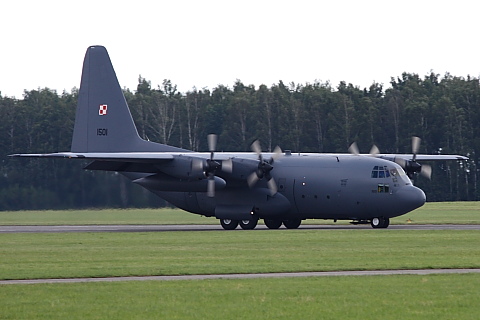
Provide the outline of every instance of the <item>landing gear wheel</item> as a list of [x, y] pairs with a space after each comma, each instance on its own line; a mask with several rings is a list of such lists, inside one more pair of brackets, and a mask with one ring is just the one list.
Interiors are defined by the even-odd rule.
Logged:
[[232, 230], [236, 229], [239, 223], [239, 221], [238, 220], [224, 219], [220, 219], [220, 223], [223, 228], [223, 229], [228, 230]]
[[247, 230], [251, 230], [255, 228], [257, 226], [258, 220], [258, 219], [253, 218], [255, 219], [249, 220], [240, 220], [239, 223], [242, 229]]
[[301, 222], [301, 220], [299, 219], [294, 219], [290, 220], [284, 220], [283, 222], [284, 226], [288, 229], [296, 229], [300, 226]]
[[384, 223], [383, 228], [388, 228], [389, 224], [389, 218], [384, 218]]
[[380, 217], [376, 217], [371, 220], [371, 226], [374, 228], [387, 228], [389, 225], [389, 218]]
[[264, 219], [264, 224], [270, 229], [279, 229], [282, 224], [282, 221], [280, 220], [272, 220]]

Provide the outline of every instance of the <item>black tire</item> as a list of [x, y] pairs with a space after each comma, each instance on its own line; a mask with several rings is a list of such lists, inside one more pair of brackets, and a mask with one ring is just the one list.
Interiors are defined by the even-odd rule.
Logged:
[[380, 217], [376, 217], [371, 220], [371, 224], [372, 228], [387, 228], [389, 225], [389, 218]]
[[242, 229], [247, 230], [252, 230], [257, 226], [258, 220], [258, 219], [253, 218], [255, 219], [247, 220], [240, 220], [239, 223]]
[[223, 229], [228, 230], [232, 230], [236, 229], [239, 223], [239, 221], [238, 220], [224, 219], [220, 219], [220, 223], [223, 228]]
[[382, 227], [383, 228], [388, 228], [390, 220], [389, 222], [389, 218], [384, 218], [384, 223]]
[[283, 222], [284, 226], [288, 229], [297, 229], [301, 224], [301, 220], [299, 219], [292, 219], [290, 220], [284, 220]]
[[268, 227], [266, 228], [273, 229], [279, 229], [282, 224], [282, 221], [280, 220], [272, 220], [264, 219], [264, 224]]

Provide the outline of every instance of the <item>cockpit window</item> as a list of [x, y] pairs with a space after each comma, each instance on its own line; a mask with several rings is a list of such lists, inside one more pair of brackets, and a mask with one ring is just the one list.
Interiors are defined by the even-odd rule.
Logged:
[[411, 182], [409, 178], [403, 169], [404, 168], [400, 168], [396, 170], [398, 174], [399, 177], [407, 184], [411, 184]]
[[393, 181], [396, 182], [398, 178], [399, 178], [407, 184], [411, 184], [411, 182], [404, 170], [400, 167], [398, 168], [394, 168], [390, 170], [390, 174], [393, 178]]
[[375, 166], [372, 171], [371, 176], [373, 178], [386, 178], [390, 177], [390, 172], [387, 167], [388, 166]]

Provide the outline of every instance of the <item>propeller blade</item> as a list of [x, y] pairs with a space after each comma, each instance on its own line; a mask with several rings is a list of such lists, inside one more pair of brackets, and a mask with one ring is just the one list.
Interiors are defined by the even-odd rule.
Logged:
[[217, 140], [218, 138], [216, 134], [209, 134], [207, 137], [209, 151], [212, 152], [214, 152], [216, 150]]
[[211, 179], [209, 176], [207, 187], [207, 196], [213, 198], [215, 195], [215, 182], [214, 177], [212, 174]]
[[424, 163], [421, 168], [420, 174], [429, 179], [431, 179], [432, 169], [430, 165], [425, 165]]
[[233, 169], [233, 163], [232, 159], [227, 159], [229, 160], [223, 160], [221, 163], [221, 170], [224, 172], [228, 173], [232, 173]]
[[412, 145], [413, 161], [416, 161], [416, 154], [418, 153], [420, 145], [421, 139], [419, 137], [413, 136], [412, 139]]
[[378, 153], [379, 155], [380, 151], [376, 145], [373, 145], [370, 151], [370, 156], [374, 156], [375, 157]]
[[273, 152], [271, 159], [271, 163], [272, 163], [276, 160], [283, 156], [283, 154], [282, 149], [278, 146], [276, 146]]
[[248, 176], [247, 179], [248, 186], [251, 188], [256, 184], [259, 179], [256, 172], [254, 172]]
[[260, 142], [257, 140], [256, 140], [252, 143], [251, 148], [251, 150], [256, 153], [256, 154], [260, 156], [262, 151], [261, 149]]
[[353, 142], [348, 149], [349, 152], [354, 155], [359, 155], [359, 149], [357, 144], [355, 143], [357, 142]]
[[405, 159], [395, 157], [394, 162], [401, 166], [401, 167], [405, 169], [406, 165], [406, 160], [403, 160]]
[[277, 190], [277, 186], [275, 181], [272, 177], [271, 179], [267, 181], [267, 184], [269, 189], [272, 196], [276, 194], [278, 189]]

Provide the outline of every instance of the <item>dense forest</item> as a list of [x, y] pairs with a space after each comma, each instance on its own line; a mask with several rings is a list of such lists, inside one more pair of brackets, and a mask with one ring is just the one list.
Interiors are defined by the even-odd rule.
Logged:
[[[480, 152], [480, 87], [478, 78], [431, 74], [422, 77], [416, 74], [403, 73], [400, 77], [392, 78], [388, 89], [377, 83], [363, 89], [342, 81], [336, 88], [329, 83], [286, 84], [281, 81], [271, 87], [246, 85], [237, 79], [232, 88], [220, 85], [211, 90], [194, 88], [186, 93], [179, 92], [169, 79], [154, 89], [148, 80], [140, 77], [135, 91], [123, 90], [140, 134], [143, 138], [197, 151], [207, 151], [207, 133], [219, 134], [218, 149], [228, 151], [250, 151], [250, 143], [260, 138], [264, 151], [271, 151], [278, 145], [293, 152], [346, 152], [350, 144], [356, 140], [362, 153], [368, 153], [373, 144], [377, 145], [382, 153], [411, 153], [411, 136], [415, 135], [422, 138], [420, 153], [441, 154], [461, 154], [471, 158], [465, 162], [432, 162], [433, 172], [431, 181], [418, 176], [414, 182], [426, 192], [428, 201], [480, 200], [480, 193], [477, 187], [477, 165]], [[23, 159], [6, 157], [13, 153], [44, 153], [70, 150], [78, 89], [59, 94], [55, 91], [46, 88], [24, 92], [23, 99], [10, 98], [0, 95], [0, 151], [2, 158], [0, 181], [0, 210], [106, 207], [150, 207], [167, 205], [164, 201], [113, 173], [83, 171], [86, 162], [48, 159]]]

